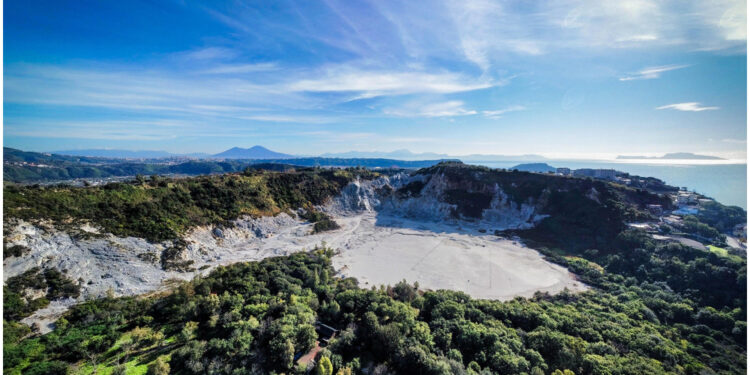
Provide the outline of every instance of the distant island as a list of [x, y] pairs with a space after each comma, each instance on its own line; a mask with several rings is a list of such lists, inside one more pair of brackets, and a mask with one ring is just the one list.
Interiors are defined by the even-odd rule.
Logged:
[[706, 155], [701, 155], [692, 153], [682, 152], [677, 153], [666, 153], [665, 155], [657, 157], [641, 156], [628, 156], [620, 155], [615, 159], [623, 160], [642, 159], [665, 160], [726, 160], [726, 159], [718, 157]]
[[509, 169], [513, 170], [517, 170], [521, 171], [541, 173], [556, 172], [557, 169], [546, 163], [527, 163], [523, 164], [519, 164]]

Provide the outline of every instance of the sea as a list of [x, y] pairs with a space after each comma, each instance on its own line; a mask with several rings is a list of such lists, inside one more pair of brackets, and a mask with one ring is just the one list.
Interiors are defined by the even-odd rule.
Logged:
[[[628, 162], [600, 161], [570, 160], [549, 160], [544, 162], [556, 168], [561, 167], [567, 167], [572, 169], [589, 168], [613, 169], [644, 177], [655, 177], [664, 181], [669, 185], [683, 187], [712, 198], [725, 205], [739, 206], [747, 211], [747, 163], [725, 164], [682, 164], [655, 162], [640, 162], [636, 163]], [[523, 162], [515, 161], [496, 161], [490, 162], [470, 161], [466, 163], [482, 165], [493, 168], [511, 168]]]

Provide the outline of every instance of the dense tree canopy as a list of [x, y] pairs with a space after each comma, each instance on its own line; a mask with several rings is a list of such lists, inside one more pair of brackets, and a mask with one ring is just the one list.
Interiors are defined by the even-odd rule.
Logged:
[[318, 354], [320, 372], [329, 373], [394, 372], [407, 374], [471, 374], [475, 373], [526, 374], [548, 374], [558, 371], [579, 374], [742, 373], [745, 366], [745, 314], [739, 309], [704, 307], [672, 291], [665, 283], [627, 280], [580, 258], [569, 258], [570, 266], [598, 289], [578, 294], [565, 292], [555, 296], [540, 294], [530, 299], [519, 298], [507, 302], [476, 300], [461, 292], [445, 291], [420, 292], [405, 281], [392, 287], [368, 290], [358, 288], [354, 279], [336, 279], [330, 263], [331, 250], [317, 249], [311, 252], [218, 268], [208, 277], [198, 278], [163, 297], [147, 299], [129, 298], [95, 300], [76, 306], [59, 322], [56, 330], [48, 335], [23, 339], [24, 328], [12, 322], [5, 322], [5, 367], [7, 373], [45, 371], [68, 362], [112, 367], [119, 363], [186, 374], [219, 373], [300, 373], [304, 370], [295, 360], [315, 346], [317, 320], [341, 330], [335, 339]]

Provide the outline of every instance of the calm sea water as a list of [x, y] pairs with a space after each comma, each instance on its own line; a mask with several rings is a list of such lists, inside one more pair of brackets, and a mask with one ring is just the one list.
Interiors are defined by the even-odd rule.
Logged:
[[[663, 180], [670, 185], [684, 187], [713, 198], [722, 204], [740, 206], [747, 211], [747, 164], [699, 165], [680, 165], [620, 163], [593, 161], [574, 161], [554, 160], [545, 162], [554, 167], [567, 167], [572, 169], [585, 168], [610, 168], [636, 175], [655, 177]], [[495, 168], [509, 168], [519, 164], [519, 162], [468, 162]]]

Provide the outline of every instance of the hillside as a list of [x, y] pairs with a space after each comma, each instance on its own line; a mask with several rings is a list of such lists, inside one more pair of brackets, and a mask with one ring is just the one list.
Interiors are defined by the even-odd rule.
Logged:
[[201, 177], [190, 179], [140, 178], [128, 183], [111, 183], [106, 185], [86, 188], [60, 186], [46, 187], [29, 187], [9, 186], [4, 189], [5, 220], [12, 218], [28, 220], [49, 220], [61, 224], [71, 221], [90, 221], [116, 235], [141, 237], [152, 241], [175, 240], [190, 227], [208, 224], [217, 224], [246, 215], [256, 216], [273, 215], [282, 211], [320, 204], [339, 191], [356, 176], [370, 176], [371, 172], [360, 170], [349, 171], [341, 170], [306, 170], [280, 173], [248, 170], [244, 173]]
[[4, 153], [3, 177], [4, 181], [18, 183], [36, 183], [59, 182], [77, 179], [95, 181], [118, 177], [133, 177], [137, 175], [200, 175], [239, 172], [256, 165], [284, 164], [300, 167], [349, 167], [388, 168], [421, 168], [439, 163], [441, 160], [408, 161], [389, 159], [351, 159], [329, 158], [307, 158], [243, 159], [219, 161], [215, 160], [192, 160], [183, 158], [169, 159], [149, 159], [136, 162], [115, 158], [84, 157], [37, 153], [5, 148]]
[[92, 165], [101, 164], [122, 163], [122, 160], [117, 158], [92, 157], [86, 156], [77, 156], [43, 153], [24, 151], [7, 147], [3, 147], [3, 161], [5, 165], [26, 163], [43, 164], [51, 166], [63, 165], [66, 163], [92, 164]]
[[[48, 335], [34, 335], [18, 320], [46, 301], [76, 296], [80, 285], [67, 274], [34, 270], [6, 279], [5, 320], [5, 373], [64, 373], [68, 368], [141, 371], [169, 368], [174, 373], [304, 373], [306, 367], [296, 361], [328, 336], [318, 321], [339, 331], [314, 357], [321, 364], [330, 362], [331, 373], [519, 374], [561, 374], [566, 370], [579, 374], [743, 373], [746, 363], [746, 260], [658, 240], [626, 223], [655, 220], [647, 208], [650, 203], [671, 208], [670, 197], [599, 180], [514, 171], [503, 171], [451, 162], [424, 168], [408, 174], [376, 175], [361, 169], [345, 171], [250, 171], [246, 173], [175, 180], [160, 179], [85, 188], [53, 187], [9, 187], [5, 189], [6, 223], [21, 219], [75, 229], [77, 221], [88, 221], [113, 233], [170, 241], [178, 248], [193, 226], [206, 227], [189, 239], [211, 238], [188, 246], [190, 252], [212, 252], [204, 245], [222, 246], [257, 230], [263, 247], [284, 235], [254, 227], [258, 222], [231, 221], [241, 215], [267, 215], [315, 204], [335, 220], [348, 220], [344, 213], [371, 209], [377, 217], [403, 223], [407, 218], [428, 229], [434, 220], [443, 231], [457, 226], [482, 228], [488, 241], [514, 235], [575, 274], [592, 289], [576, 293], [542, 294], [505, 301], [476, 299], [457, 291], [424, 289], [408, 280], [377, 289], [347, 277], [331, 264], [339, 255], [324, 248], [222, 267], [163, 293], [145, 297], [99, 298], [74, 306]], [[78, 234], [76, 247], [90, 242], [97, 253], [107, 251], [103, 240], [87, 240], [85, 234]], [[118, 238], [104, 237], [118, 244], [117, 257], [124, 257], [127, 249]], [[26, 292], [46, 289], [46, 295], [32, 300]], [[716, 225], [722, 221], [712, 216], [705, 219]], [[289, 243], [302, 242], [304, 234]], [[24, 258], [22, 250], [12, 260]], [[460, 261], [447, 267], [463, 267]], [[334, 230], [331, 238], [344, 235]]]

